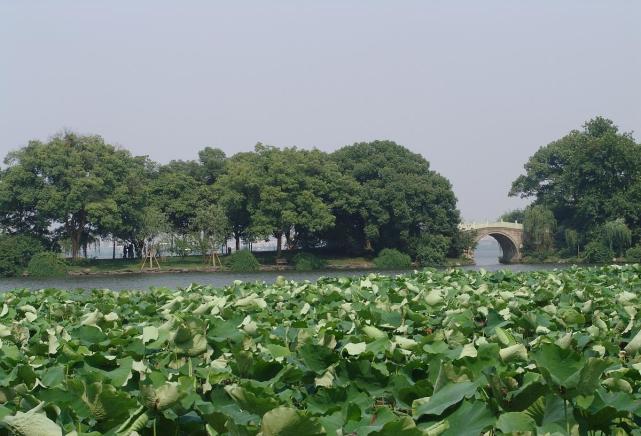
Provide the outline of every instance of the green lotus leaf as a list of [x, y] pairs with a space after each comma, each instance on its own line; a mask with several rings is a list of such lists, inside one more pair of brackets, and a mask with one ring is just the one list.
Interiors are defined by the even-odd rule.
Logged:
[[387, 338], [387, 334], [381, 330], [373, 326], [363, 326], [362, 329], [366, 336], [369, 338], [374, 340], [383, 338]]
[[149, 409], [159, 411], [164, 410], [176, 404], [183, 394], [181, 392], [178, 383], [164, 382], [159, 388], [149, 384], [142, 385], [140, 388], [140, 395], [142, 403]]
[[266, 393], [265, 389], [254, 387], [233, 385], [225, 386], [225, 392], [243, 409], [255, 414], [262, 415], [279, 405], [279, 401]]
[[157, 340], [159, 336], [159, 331], [157, 327], [153, 326], [144, 326], [143, 328], [142, 339], [143, 343], [147, 343], [148, 342]]
[[356, 356], [362, 354], [366, 349], [367, 344], [365, 342], [361, 342], [359, 343], [349, 343], [345, 345], [344, 350], [348, 352], [346, 353], [352, 356]]
[[25, 413], [25, 412], [18, 411], [15, 415], [8, 415], [3, 418], [2, 422], [11, 432], [17, 436], [62, 436], [62, 429], [54, 422], [48, 418], [46, 414], [40, 412], [44, 406], [44, 402], [39, 405]]
[[464, 401], [457, 410], [447, 417], [448, 428], [441, 434], [444, 436], [476, 436], [484, 432], [484, 430], [494, 425], [496, 419], [485, 404], [479, 401]]
[[436, 392], [430, 397], [415, 400], [415, 405], [412, 406], [413, 411], [413, 416], [416, 418], [426, 415], [440, 415], [446, 409], [453, 405], [458, 403], [464, 399], [473, 396], [478, 387], [478, 383], [466, 381], [459, 383], [449, 383]]
[[[549, 433], [597, 434], [638, 433], [641, 426], [641, 368], [638, 297], [641, 286], [641, 265], [511, 273], [429, 269], [395, 277], [373, 273], [364, 277], [327, 277], [314, 282], [239, 283], [221, 287], [194, 285], [178, 290], [155, 288], [148, 292], [95, 290], [90, 292], [49, 289], [34, 291], [20, 289], [0, 293], [0, 421], [17, 416], [39, 404], [47, 404], [47, 415], [38, 413], [66, 433], [89, 434], [174, 434], [266, 434], [311, 433], [374, 435]], [[11, 432], [6, 421], [0, 432]]]
[[527, 350], [523, 344], [516, 344], [502, 349], [498, 352], [501, 358], [504, 362], [507, 362], [516, 360], [527, 361], [528, 359], [528, 354]]
[[310, 436], [321, 435], [326, 435], [325, 430], [319, 422], [312, 418], [293, 408], [282, 406], [269, 411], [263, 415], [261, 422], [261, 432], [262, 436], [299, 436], [306, 435]]
[[497, 429], [498, 429], [505, 433], [530, 432], [536, 431], [536, 423], [532, 417], [523, 412], [508, 412], [500, 415], [496, 424]]

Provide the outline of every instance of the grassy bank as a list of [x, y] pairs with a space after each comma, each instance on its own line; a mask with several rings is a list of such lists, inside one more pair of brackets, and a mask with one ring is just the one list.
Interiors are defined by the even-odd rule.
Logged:
[[[115, 274], [140, 273], [142, 260], [138, 259], [89, 259], [70, 263], [69, 274], [75, 275], [96, 274]], [[171, 272], [210, 272], [221, 271], [219, 267], [214, 268], [209, 264], [205, 263], [202, 256], [173, 256], [160, 258], [160, 271]], [[373, 256], [349, 256], [330, 253], [313, 253], [318, 257], [322, 259], [325, 265], [323, 269], [332, 270], [350, 269], [367, 270], [376, 268], [373, 262]], [[261, 265], [261, 271], [286, 270], [294, 268], [294, 257], [296, 252], [284, 252], [281, 257], [286, 260], [287, 264], [276, 264], [276, 252], [255, 252], [254, 254]], [[473, 264], [471, 260], [464, 258], [452, 258], [446, 260], [445, 266], [459, 266]], [[145, 268], [142, 272], [149, 272], [158, 271], [158, 269]], [[225, 263], [226, 256], [221, 256], [223, 263]], [[224, 266], [221, 270], [228, 270]]]

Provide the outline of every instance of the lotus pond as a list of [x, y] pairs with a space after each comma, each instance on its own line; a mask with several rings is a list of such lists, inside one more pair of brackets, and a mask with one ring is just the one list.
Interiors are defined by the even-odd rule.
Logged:
[[641, 301], [641, 266], [612, 267], [522, 273], [449, 270], [420, 272], [406, 275], [327, 278], [313, 283], [279, 280], [272, 284], [236, 282], [222, 289], [195, 285], [180, 290], [154, 289], [149, 292], [95, 290], [88, 292], [48, 289], [35, 292], [17, 289], [0, 295], [0, 433], [30, 436], [74, 434], [149, 435], [424, 435], [478, 435], [482, 433], [583, 434], [641, 433], [641, 319], [637, 316]]

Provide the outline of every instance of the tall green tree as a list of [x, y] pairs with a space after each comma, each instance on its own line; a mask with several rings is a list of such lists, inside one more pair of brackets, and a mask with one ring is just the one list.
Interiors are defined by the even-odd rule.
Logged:
[[525, 215], [525, 211], [522, 209], [516, 209], [505, 213], [499, 217], [500, 220], [504, 222], [519, 223], [523, 223]]
[[231, 234], [231, 225], [225, 213], [225, 209], [219, 204], [211, 204], [198, 210], [192, 224], [192, 229], [198, 242], [199, 250], [204, 258], [208, 255], [212, 256], [213, 263], [213, 255], [222, 245], [226, 243]]
[[567, 249], [572, 252], [576, 251], [577, 257], [579, 256], [580, 252], [580, 248], [579, 243], [580, 239], [577, 231], [573, 229], [565, 229], [564, 234], [564, 238], [566, 245]]
[[149, 205], [155, 207], [167, 217], [173, 232], [183, 234], [189, 232], [189, 226], [196, 215], [196, 211], [211, 200], [211, 190], [206, 187], [202, 179], [190, 171], [191, 166], [178, 165], [174, 162], [160, 168], [149, 184]]
[[331, 212], [331, 206], [323, 200], [323, 188], [319, 187], [321, 171], [320, 164], [313, 158], [314, 152], [301, 151], [295, 148], [286, 148], [282, 149], [258, 144], [255, 150], [257, 157], [257, 176], [260, 183], [256, 202], [250, 206], [252, 233], [262, 236], [274, 236], [277, 242], [277, 257], [281, 254], [283, 236], [290, 242], [296, 229], [303, 228], [311, 232], [319, 232], [334, 225], [334, 217]]
[[523, 228], [524, 248], [527, 251], [539, 254], [543, 254], [552, 250], [554, 246], [554, 237], [557, 223], [552, 211], [541, 205], [534, 205], [526, 208], [524, 217]]
[[227, 158], [224, 152], [216, 148], [206, 147], [198, 152], [200, 166], [202, 167], [201, 176], [206, 184], [210, 185], [215, 183], [218, 178], [224, 173]]
[[626, 248], [630, 247], [631, 243], [631, 231], [622, 219], [616, 219], [618, 220], [607, 221], [602, 227], [601, 233], [604, 241], [613, 252], [618, 256], [622, 256]]
[[196, 212], [215, 202], [217, 194], [213, 186], [217, 179], [223, 174], [227, 159], [223, 150], [207, 147], [198, 152], [199, 160], [174, 160], [165, 165], [159, 166], [151, 178], [148, 188], [148, 203], [166, 215], [174, 233], [185, 234], [189, 232], [191, 223], [196, 219]]
[[449, 181], [429, 168], [429, 163], [421, 155], [413, 153], [406, 148], [391, 141], [375, 141], [368, 143], [359, 143], [341, 148], [331, 155], [342, 172], [354, 178], [359, 186], [360, 204], [355, 212], [345, 211], [337, 214], [337, 228], [349, 229], [350, 235], [341, 235], [341, 237], [359, 244], [366, 249], [379, 249], [392, 246], [406, 251], [422, 234], [431, 235], [440, 235], [451, 238], [458, 232], [459, 213], [456, 207], [456, 199]]
[[171, 231], [171, 227], [165, 214], [159, 210], [151, 206], [148, 206], [143, 209], [143, 216], [141, 225], [137, 235], [143, 242], [145, 244], [153, 243], [164, 234], [165, 234]]
[[253, 237], [250, 230], [251, 222], [250, 208], [257, 203], [262, 179], [258, 176], [259, 166], [257, 154], [250, 152], [236, 154], [227, 160], [224, 170], [213, 186], [213, 191], [218, 203], [223, 208], [231, 226], [231, 234], [235, 241], [235, 247], [236, 251], [240, 250], [241, 240], [252, 240]]
[[551, 209], [560, 226], [576, 229], [582, 235], [593, 233], [604, 223], [622, 217], [633, 227], [641, 225], [638, 211], [641, 207], [641, 146], [637, 144], [630, 133], [621, 133], [612, 121], [601, 117], [597, 117], [585, 123], [582, 130], [574, 130], [563, 137], [539, 149], [525, 164], [525, 173], [517, 178], [512, 185], [509, 195], [533, 198], [535, 203]]
[[[62, 237], [68, 237], [71, 242], [72, 255], [75, 260], [79, 255], [83, 235], [107, 233], [123, 219], [118, 203], [123, 185], [128, 186], [129, 181], [135, 176], [136, 162], [129, 152], [108, 144], [99, 136], [85, 136], [66, 132], [55, 136], [49, 142], [30, 141], [26, 147], [10, 153], [5, 160], [7, 167], [0, 176], [0, 208], [4, 225], [18, 231], [32, 228], [38, 233], [44, 233], [46, 229], [58, 227]], [[21, 217], [26, 221], [22, 224], [16, 223]]]
[[150, 201], [150, 187], [158, 168], [157, 164], [145, 156], [134, 157], [132, 165], [133, 170], [131, 176], [120, 183], [114, 194], [121, 219], [114, 222], [112, 226], [104, 229], [102, 236], [109, 236], [133, 245], [138, 256], [142, 255], [146, 222]]

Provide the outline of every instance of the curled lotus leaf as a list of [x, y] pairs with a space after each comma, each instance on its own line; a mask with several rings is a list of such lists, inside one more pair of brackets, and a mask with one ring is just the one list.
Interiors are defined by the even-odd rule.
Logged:
[[498, 352], [501, 358], [504, 362], [519, 360], [523, 361], [527, 361], [528, 355], [526, 347], [522, 344], [517, 344], [502, 349]]
[[147, 384], [140, 387], [140, 396], [143, 404], [150, 409], [159, 411], [167, 409], [177, 402], [181, 397], [181, 392], [177, 383], [167, 382], [156, 389], [153, 385]]
[[44, 406], [44, 402], [27, 412], [23, 412], [19, 411], [14, 415], [5, 416], [2, 422], [11, 432], [17, 436], [62, 436], [62, 429], [45, 414], [41, 411]]
[[387, 334], [383, 331], [373, 326], [364, 326], [362, 329], [366, 336], [371, 339], [375, 340], [378, 339], [387, 338]]

